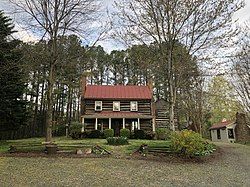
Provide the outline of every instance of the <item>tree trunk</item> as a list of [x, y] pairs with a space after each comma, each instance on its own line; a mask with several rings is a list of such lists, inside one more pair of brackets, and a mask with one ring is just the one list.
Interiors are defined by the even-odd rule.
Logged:
[[61, 103], [61, 107], [60, 112], [61, 110], [60, 115], [62, 118], [64, 115], [64, 100], [65, 96], [64, 91], [65, 93], [64, 86], [63, 84], [62, 86], [62, 90]]
[[72, 101], [71, 103], [72, 99], [71, 94], [72, 91], [71, 86], [69, 86], [68, 91], [67, 107], [66, 116], [67, 123], [70, 124], [71, 118], [70, 120], [71, 116], [71, 105]]
[[35, 109], [33, 121], [34, 127], [33, 132], [33, 136], [35, 136], [37, 132], [38, 128], [37, 121], [38, 107], [39, 92], [40, 85], [39, 82], [37, 82], [36, 89], [35, 105]]
[[48, 106], [47, 110], [47, 114], [46, 131], [46, 142], [51, 142], [52, 140], [52, 127], [53, 123], [52, 119], [53, 107], [53, 100], [52, 102], [53, 96], [53, 88], [54, 82], [53, 82], [54, 77], [53, 72], [54, 74], [54, 65], [52, 64], [50, 64], [50, 68], [49, 75], [48, 84], [47, 101]]
[[171, 126], [173, 131], [175, 131], [175, 124], [174, 120], [175, 112], [174, 114], [175, 100], [176, 95], [175, 92], [175, 87], [173, 71], [172, 52], [173, 46], [172, 42], [169, 42], [169, 48], [167, 60], [168, 68], [168, 78], [169, 86], [168, 84], [170, 101], [169, 104], [170, 104], [169, 109], [169, 114], [170, 126]]

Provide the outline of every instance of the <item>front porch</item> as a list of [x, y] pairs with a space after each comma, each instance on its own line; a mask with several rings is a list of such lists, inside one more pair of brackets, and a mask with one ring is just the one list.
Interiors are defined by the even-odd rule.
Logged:
[[152, 116], [140, 115], [132, 113], [133, 114], [129, 113], [126, 114], [122, 113], [118, 113], [114, 114], [116, 115], [115, 117], [113, 113], [106, 114], [105, 112], [105, 116], [102, 112], [94, 115], [83, 115], [82, 118], [82, 122], [83, 126], [82, 127], [82, 131], [85, 131], [98, 130], [102, 131], [106, 129], [114, 129], [115, 136], [119, 136], [121, 128], [122, 129], [128, 129], [132, 132], [135, 130], [153, 131], [154, 133], [155, 129], [155, 124], [154, 124]]

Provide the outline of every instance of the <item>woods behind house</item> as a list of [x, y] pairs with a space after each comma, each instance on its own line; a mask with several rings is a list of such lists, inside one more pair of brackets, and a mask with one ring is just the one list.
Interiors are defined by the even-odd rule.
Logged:
[[[229, 107], [231, 112], [228, 117], [233, 118], [234, 112], [242, 108], [249, 100], [246, 95], [245, 83], [241, 76], [245, 66], [240, 66], [238, 62], [243, 59], [237, 58], [233, 59], [238, 82], [234, 86], [241, 97], [228, 97], [227, 101], [222, 101], [219, 88], [213, 82], [207, 87], [207, 77], [202, 64], [206, 63], [209, 55], [225, 44], [224, 42], [236, 34], [231, 28], [232, 21], [229, 17], [243, 6], [242, 1], [231, 1], [226, 3], [222, 1], [197, 1], [193, 2], [181, 1], [177, 3], [165, 3], [161, 1], [153, 2], [149, 0], [139, 1], [131, 1], [130, 9], [125, 9], [124, 4], [116, 5], [118, 11], [113, 14], [112, 24], [114, 31], [114, 38], [130, 44], [126, 50], [114, 50], [108, 53], [99, 45], [86, 45], [81, 34], [86, 35], [91, 31], [81, 25], [93, 23], [97, 18], [98, 6], [90, 1], [82, 1], [78, 4], [74, 1], [67, 1], [61, 4], [57, 1], [41, 4], [28, 0], [18, 4], [18, 0], [11, 0], [15, 5], [28, 14], [33, 21], [31, 25], [41, 29], [46, 37], [35, 43], [25, 43], [10, 38], [15, 29], [12, 21], [1, 12], [0, 16], [1, 30], [5, 31], [1, 35], [1, 73], [0, 82], [2, 86], [0, 94], [1, 130], [0, 139], [12, 139], [46, 135], [46, 140], [50, 142], [52, 130], [59, 127], [65, 128], [65, 124], [70, 124], [75, 121], [80, 121], [80, 107], [81, 85], [80, 81], [83, 74], [88, 76], [88, 84], [105, 85], [145, 85], [151, 81], [154, 89], [154, 101], [164, 100], [168, 103], [164, 105], [167, 127], [173, 130], [178, 129], [189, 128], [205, 135], [212, 122], [222, 119], [223, 115], [217, 113]], [[232, 81], [218, 76], [213, 80], [225, 85]], [[107, 31], [107, 27], [101, 28], [96, 41], [102, 38]], [[249, 44], [238, 44], [243, 46], [239, 54], [248, 53]], [[226, 91], [233, 93], [230, 86]], [[72, 8], [72, 15], [66, 12]], [[143, 11], [137, 12], [136, 7]], [[223, 102], [223, 106], [217, 103]], [[134, 33], [135, 29], [139, 33]], [[246, 64], [250, 60], [245, 60]]]

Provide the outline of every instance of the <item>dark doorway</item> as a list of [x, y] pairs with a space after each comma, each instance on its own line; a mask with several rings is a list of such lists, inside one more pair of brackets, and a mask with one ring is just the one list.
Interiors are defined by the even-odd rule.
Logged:
[[122, 119], [112, 119], [111, 128], [114, 129], [114, 136], [118, 137], [119, 135], [120, 137], [120, 130], [122, 127]]
[[234, 139], [234, 134], [233, 129], [228, 129], [228, 135], [229, 139]]
[[221, 139], [220, 129], [217, 129], [217, 139]]

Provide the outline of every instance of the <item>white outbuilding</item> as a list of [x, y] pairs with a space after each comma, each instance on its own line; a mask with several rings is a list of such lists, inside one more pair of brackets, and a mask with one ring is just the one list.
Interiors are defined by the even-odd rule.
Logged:
[[209, 129], [211, 134], [212, 141], [223, 142], [230, 142], [232, 143], [236, 141], [235, 130], [236, 122], [223, 120], [222, 122], [212, 125], [213, 126]]

